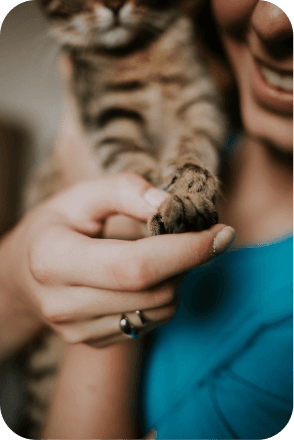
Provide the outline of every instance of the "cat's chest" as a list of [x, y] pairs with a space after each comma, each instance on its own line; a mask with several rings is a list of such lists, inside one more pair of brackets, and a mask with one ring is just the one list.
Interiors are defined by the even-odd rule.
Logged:
[[83, 112], [87, 117], [89, 121], [99, 119], [99, 114], [114, 108], [123, 108], [140, 114], [150, 127], [163, 126], [165, 122], [173, 120], [182, 102], [186, 91], [199, 73], [199, 67], [192, 53], [189, 53], [189, 47], [173, 47], [164, 48], [160, 47], [154, 47], [128, 57], [120, 58], [100, 57], [94, 54], [90, 54], [86, 61], [83, 73], [77, 83], [77, 88]]
[[182, 18], [157, 40], [145, 48], [125, 56], [114, 56], [92, 52], [84, 53], [79, 63], [81, 72], [77, 77], [76, 86], [82, 93], [83, 102], [96, 107], [107, 105], [116, 101], [116, 105], [136, 103], [141, 111], [150, 106], [156, 106], [164, 112], [166, 108], [171, 108], [177, 105], [177, 101], [181, 99], [182, 92], [200, 73], [194, 42], [189, 21]]

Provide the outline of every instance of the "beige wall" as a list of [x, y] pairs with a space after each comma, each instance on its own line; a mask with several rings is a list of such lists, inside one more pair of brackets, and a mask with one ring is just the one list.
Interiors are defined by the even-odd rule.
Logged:
[[0, 125], [17, 125], [29, 134], [31, 141], [30, 143], [35, 153], [32, 157], [38, 162], [42, 160], [55, 137], [61, 112], [61, 99], [62, 91], [55, 65], [59, 50], [57, 45], [47, 35], [47, 25], [34, 2], [29, 1], [19, 5], [8, 14], [3, 23], [0, 38]]

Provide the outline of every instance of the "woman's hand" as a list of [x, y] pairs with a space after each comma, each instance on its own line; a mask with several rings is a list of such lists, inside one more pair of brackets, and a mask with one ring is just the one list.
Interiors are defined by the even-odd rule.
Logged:
[[217, 225], [205, 232], [144, 238], [136, 241], [126, 241], [94, 238], [102, 234], [104, 220], [111, 214], [119, 213], [146, 221], [168, 194], [153, 188], [141, 177], [131, 174], [113, 175], [78, 184], [52, 198], [27, 215], [3, 241], [0, 254], [0, 278], [6, 282], [6, 289], [12, 294], [17, 292], [17, 297], [27, 305], [31, 306], [45, 323], [49, 324], [66, 342], [73, 343], [85, 342], [96, 347], [104, 347], [130, 338], [120, 330], [120, 318], [124, 312], [132, 324], [139, 327], [141, 321], [134, 312], [139, 309], [148, 322], [144, 330], [149, 330], [170, 319], [176, 311], [177, 300], [175, 276], [207, 261], [211, 256], [214, 237], [225, 225]]

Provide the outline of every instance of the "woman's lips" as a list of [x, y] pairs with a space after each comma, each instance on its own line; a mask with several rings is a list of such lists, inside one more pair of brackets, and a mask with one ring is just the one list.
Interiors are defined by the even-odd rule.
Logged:
[[280, 73], [272, 69], [265, 66], [260, 65], [259, 67], [264, 78], [267, 82], [270, 85], [284, 92], [293, 92], [293, 73]]
[[251, 67], [252, 89], [254, 97], [259, 104], [271, 111], [284, 114], [291, 115], [293, 114], [293, 72], [285, 72], [274, 69], [266, 65], [255, 58], [251, 57], [252, 63]]

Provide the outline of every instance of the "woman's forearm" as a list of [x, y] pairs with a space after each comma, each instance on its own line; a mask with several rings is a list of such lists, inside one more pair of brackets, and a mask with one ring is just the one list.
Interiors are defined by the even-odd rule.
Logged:
[[27, 309], [24, 308], [23, 304], [13, 300], [8, 296], [6, 290], [0, 288], [0, 363], [12, 355], [34, 336], [42, 327], [42, 323]]
[[49, 414], [48, 420], [42, 438], [86, 439], [109, 438], [138, 438], [136, 426], [136, 395], [138, 383], [138, 375], [140, 359], [140, 342], [131, 340], [116, 345], [101, 349], [95, 349], [83, 344], [69, 346], [67, 351], [58, 382], [57, 388]]

